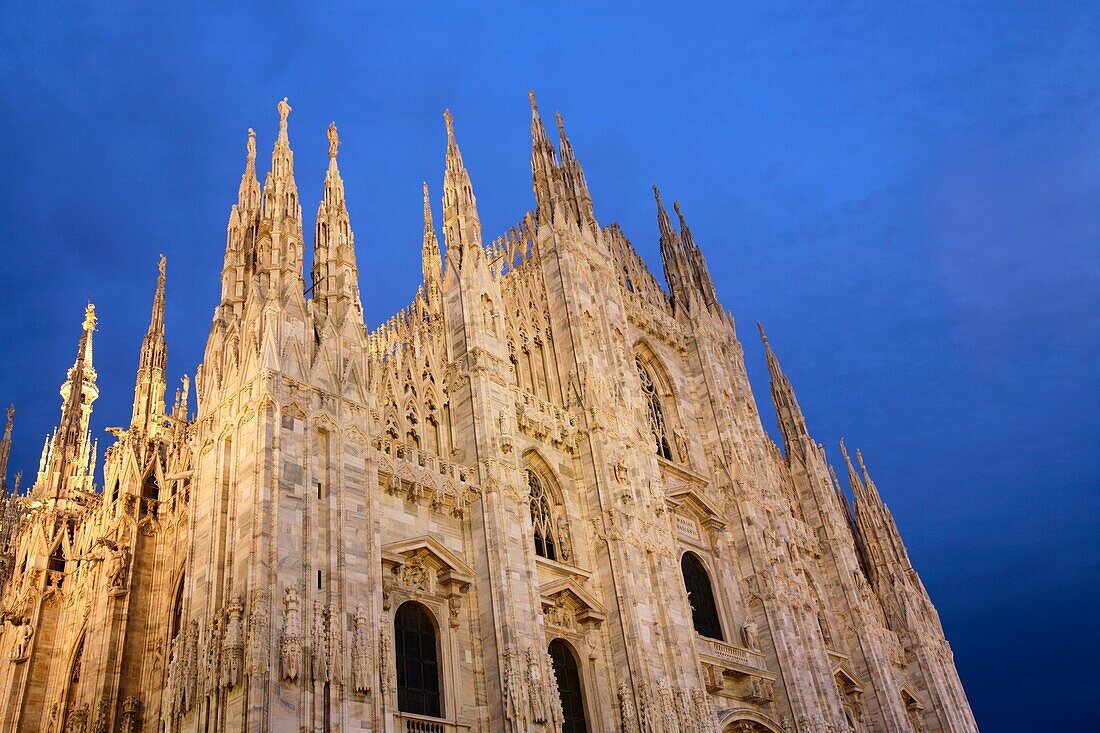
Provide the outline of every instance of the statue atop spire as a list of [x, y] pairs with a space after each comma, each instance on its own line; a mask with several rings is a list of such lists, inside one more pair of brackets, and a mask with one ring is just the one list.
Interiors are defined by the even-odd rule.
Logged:
[[277, 105], [277, 109], [280, 117], [279, 126], [279, 141], [288, 141], [288, 118], [292, 108], [288, 102], [288, 98], [284, 97]]
[[0, 501], [8, 494], [8, 485], [7, 481], [8, 471], [8, 465], [11, 448], [11, 440], [15, 410], [14, 403], [8, 406], [7, 415], [7, 419], [3, 437], [0, 441]]
[[329, 163], [324, 182], [323, 193], [317, 212], [312, 270], [311, 269], [313, 305], [316, 324], [319, 328], [326, 319], [342, 320], [347, 312], [353, 312], [357, 318], [362, 319], [362, 309], [358, 284], [358, 272], [354, 248], [354, 237], [347, 208], [344, 185], [337, 163], [337, 158], [340, 141], [336, 125], [333, 121], [327, 128]]
[[327, 131], [327, 135], [329, 144], [328, 155], [331, 160], [335, 160], [338, 154], [338, 149], [340, 142], [336, 124], [335, 122], [331, 122]]

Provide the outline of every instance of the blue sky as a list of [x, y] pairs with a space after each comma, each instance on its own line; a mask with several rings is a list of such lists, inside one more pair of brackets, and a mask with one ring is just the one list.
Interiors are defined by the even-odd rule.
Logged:
[[769, 408], [764, 357], [751, 325], [761, 319], [795, 385], [814, 434], [835, 455], [839, 437], [862, 448], [939, 609], [979, 723], [984, 731], [1091, 729], [1100, 713], [1100, 498], [1100, 6], [1088, 3], [999, 3], [655, 4], [514, 3], [462, 16], [454, 3], [377, 4], [371, 13], [311, 4], [308, 11], [273, 2], [230, 9], [176, 3], [171, 11], [93, 4], [0, 6], [0, 281], [4, 294], [0, 399], [18, 404], [12, 467], [33, 473], [43, 436], [58, 420], [58, 387], [74, 354], [84, 302], [93, 296], [101, 318], [95, 354], [102, 392], [93, 421], [96, 431], [127, 421], [138, 348], [147, 320], [158, 252], [167, 254], [171, 378], [195, 371], [216, 302], [226, 219], [239, 182], [247, 127], [256, 127], [262, 165], [275, 137], [277, 99], [289, 96], [297, 176], [307, 222], [313, 220], [326, 162], [326, 125], [336, 119], [369, 323], [374, 324], [409, 301], [419, 280], [420, 181], [427, 179], [438, 202], [445, 150], [441, 109], [451, 107], [487, 234], [502, 232], [531, 206], [527, 89], [536, 89], [544, 113], [562, 110], [604, 224], [616, 221], [659, 272], [651, 183], [681, 200], [726, 306], [736, 315], [760, 406]]

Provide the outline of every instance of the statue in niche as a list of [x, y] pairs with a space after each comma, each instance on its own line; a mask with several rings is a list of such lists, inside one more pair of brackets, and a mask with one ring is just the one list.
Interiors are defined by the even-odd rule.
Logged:
[[125, 592], [127, 588], [128, 573], [131, 557], [129, 547], [124, 545], [114, 547], [107, 559], [107, 574], [108, 590], [113, 594]]
[[748, 619], [742, 624], [741, 631], [742, 642], [745, 647], [755, 651], [759, 651], [758, 627], [752, 619]]
[[24, 621], [24, 623], [17, 628], [15, 645], [13, 650], [12, 661], [23, 661], [28, 658], [30, 650], [30, 645], [34, 630], [33, 625], [28, 621]]

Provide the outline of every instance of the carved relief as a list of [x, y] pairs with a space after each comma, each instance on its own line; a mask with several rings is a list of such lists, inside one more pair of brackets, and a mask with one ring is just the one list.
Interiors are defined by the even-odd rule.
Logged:
[[369, 646], [370, 642], [368, 617], [361, 603], [356, 608], [353, 620], [352, 671], [352, 683], [354, 691], [361, 694], [369, 694], [371, 690], [370, 678], [371, 664]]
[[630, 688], [629, 688], [625, 682], [619, 684], [617, 691], [617, 695], [619, 706], [620, 718], [620, 722], [623, 733], [638, 733], [638, 721]]
[[300, 602], [296, 586], [291, 585], [286, 589], [284, 597], [284, 625], [280, 657], [282, 678], [286, 680], [297, 680], [302, 666], [302, 632]]
[[222, 675], [221, 682], [224, 687], [231, 688], [239, 684], [242, 678], [244, 641], [243, 634], [243, 608], [240, 596], [234, 595], [227, 609], [227, 616], [222, 651]]
[[330, 673], [328, 647], [328, 633], [323, 603], [315, 600], [313, 610], [311, 672], [314, 684], [320, 684], [330, 679]]
[[268, 669], [268, 628], [269, 622], [268, 599], [267, 591], [262, 588], [252, 591], [248, 625], [248, 669], [251, 674], [265, 674]]

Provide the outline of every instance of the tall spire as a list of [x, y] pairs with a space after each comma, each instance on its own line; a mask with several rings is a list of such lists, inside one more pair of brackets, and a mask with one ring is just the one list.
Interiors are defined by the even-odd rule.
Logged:
[[151, 437], [162, 424], [165, 410], [164, 397], [166, 386], [166, 371], [167, 349], [164, 326], [166, 259], [162, 253], [158, 263], [158, 276], [149, 326], [142, 344], [136, 381], [132, 415], [131, 429]]
[[95, 457], [90, 443], [89, 427], [92, 405], [98, 396], [92, 353], [92, 337], [97, 322], [94, 306], [90, 301], [86, 308], [76, 359], [60, 389], [63, 402], [60, 422], [44, 450], [38, 481], [33, 489], [35, 497], [66, 498], [71, 490], [91, 491], [91, 478], [87, 468]]
[[565, 131], [563, 116], [559, 113], [555, 114], [559, 136], [559, 147], [562, 175], [567, 196], [570, 202], [570, 207], [576, 215], [579, 224], [593, 223], [595, 219], [592, 201], [583, 170], [576, 156]]
[[3, 436], [0, 440], [0, 499], [7, 495], [8, 484], [7, 480], [8, 472], [8, 465], [11, 448], [11, 440], [15, 410], [14, 403], [8, 406], [7, 415], [7, 421]]
[[246, 163], [239, 187], [238, 200], [232, 207], [227, 227], [227, 240], [222, 275], [222, 291], [219, 315], [226, 317], [231, 313], [239, 310], [244, 302], [248, 283], [255, 270], [257, 233], [260, 213], [260, 188], [256, 173], [256, 134], [250, 127], [246, 145]]
[[531, 122], [532, 152], [531, 164], [533, 189], [535, 194], [536, 208], [540, 222], [547, 224], [552, 221], [554, 201], [560, 193], [561, 186], [560, 171], [557, 165], [555, 149], [547, 134], [538, 110], [533, 89], [529, 94], [532, 118]]
[[680, 228], [680, 236], [691, 271], [692, 280], [704, 303], [708, 309], [720, 309], [717, 297], [716, 289], [710, 276], [705, 260], [683, 215], [680, 203], [677, 199], [673, 204], [678, 217]]
[[481, 226], [471, 182], [455, 137], [452, 114], [446, 109], [444, 115], [447, 134], [447, 145], [443, 203], [445, 239], [449, 258], [455, 255], [458, 266], [462, 268], [474, 257], [484, 260], [481, 235]]
[[793, 386], [781, 367], [778, 359], [772, 349], [762, 324], [758, 322], [758, 327], [765, 350], [768, 368], [771, 378], [771, 392], [779, 426], [783, 437], [785, 452], [789, 460], [796, 458], [804, 462], [805, 460], [803, 440], [809, 438], [806, 422], [794, 392]]
[[277, 106], [279, 117], [279, 131], [272, 155], [271, 168], [266, 177], [263, 189], [260, 240], [260, 247], [257, 253], [258, 269], [275, 275], [276, 280], [288, 279], [301, 285], [302, 277], [302, 219], [298, 192], [294, 176], [294, 160], [288, 136], [288, 117], [292, 109], [285, 97]]
[[327, 318], [341, 319], [349, 312], [362, 321], [362, 309], [358, 284], [358, 272], [354, 247], [354, 237], [346, 204], [344, 185], [338, 169], [337, 158], [340, 141], [335, 121], [328, 127], [329, 163], [324, 182], [323, 195], [318, 207], [316, 222], [312, 271], [314, 308], [319, 325]]
[[673, 227], [663, 204], [658, 187], [654, 183], [653, 190], [658, 212], [658, 221], [660, 232], [660, 251], [673, 308], [678, 312], [688, 308], [688, 276], [689, 270], [684, 256], [682, 243], [679, 236]]
[[423, 217], [422, 268], [427, 299], [433, 309], [441, 305], [440, 301], [442, 277], [442, 265], [441, 252], [434, 226], [427, 182], [423, 182]]

